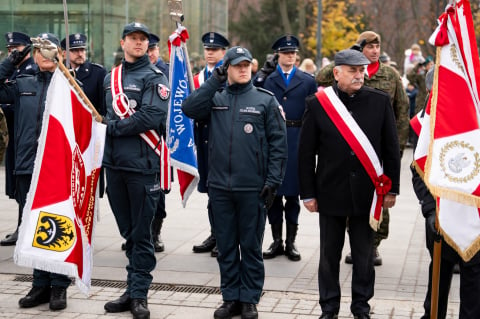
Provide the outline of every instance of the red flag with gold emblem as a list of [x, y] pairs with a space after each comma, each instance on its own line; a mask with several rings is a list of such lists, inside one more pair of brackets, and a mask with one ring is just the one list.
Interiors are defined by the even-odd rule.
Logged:
[[96, 218], [97, 186], [103, 155], [106, 126], [95, 121], [89, 109], [68, 82], [65, 76], [57, 69], [53, 76], [48, 90], [41, 134], [39, 139], [32, 180], [23, 214], [23, 218], [14, 255], [16, 264], [75, 277], [77, 285], [83, 293], [88, 294], [93, 266], [92, 254], [93, 252], [92, 241]]

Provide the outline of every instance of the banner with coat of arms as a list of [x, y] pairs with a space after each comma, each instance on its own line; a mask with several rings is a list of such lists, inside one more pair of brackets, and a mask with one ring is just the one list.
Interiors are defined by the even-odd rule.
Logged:
[[415, 155], [418, 168], [424, 167], [424, 180], [428, 188], [437, 199], [438, 216], [440, 231], [445, 239], [459, 254], [467, 262], [480, 250], [480, 157], [480, 104], [478, 83], [480, 72], [480, 64], [469, 1], [457, 0], [447, 6], [445, 12], [439, 19], [439, 25], [430, 38], [430, 43], [437, 46], [437, 58], [431, 98], [427, 107]]
[[57, 68], [52, 78], [48, 89], [42, 127], [38, 145], [30, 189], [28, 193], [19, 235], [14, 254], [14, 260], [16, 264], [75, 277], [77, 285], [82, 292], [88, 294], [93, 266], [93, 249], [92, 240], [95, 229], [97, 206], [97, 186], [104, 149], [106, 126], [95, 121], [90, 110], [72, 87], [62, 72]]

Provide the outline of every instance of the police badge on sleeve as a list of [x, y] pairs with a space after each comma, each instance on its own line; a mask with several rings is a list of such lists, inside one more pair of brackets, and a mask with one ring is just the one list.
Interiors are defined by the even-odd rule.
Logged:
[[158, 84], [157, 89], [157, 93], [161, 99], [162, 100], [166, 100], [169, 98], [170, 94], [170, 90], [167, 85], [162, 84]]

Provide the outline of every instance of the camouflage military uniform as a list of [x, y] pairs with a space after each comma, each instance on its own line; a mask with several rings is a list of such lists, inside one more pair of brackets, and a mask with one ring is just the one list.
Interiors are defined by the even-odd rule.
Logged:
[[407, 78], [409, 82], [413, 85], [418, 88], [418, 92], [416, 97], [415, 106], [415, 110], [414, 114], [416, 114], [421, 110], [422, 110], [425, 105], [425, 103], [427, 96], [426, 86], [425, 82], [425, 78], [426, 72], [422, 73], [418, 73], [418, 70], [421, 66], [417, 64], [407, 75]]
[[3, 160], [3, 159], [6, 149], [8, 142], [8, 133], [6, 121], [3, 111], [2, 111], [0, 107], [0, 164]]
[[[380, 66], [377, 72], [371, 78], [365, 77], [364, 85], [381, 90], [389, 94], [396, 119], [397, 132], [400, 145], [400, 151], [402, 155], [408, 137], [409, 123], [409, 101], [405, 91], [399, 74], [395, 69], [380, 62]], [[333, 68], [333, 63], [321, 69], [317, 75], [316, 79], [318, 86], [328, 87], [334, 83]], [[383, 219], [377, 232], [375, 238], [375, 247], [378, 247], [380, 241], [388, 237], [389, 229], [389, 209], [383, 209]]]

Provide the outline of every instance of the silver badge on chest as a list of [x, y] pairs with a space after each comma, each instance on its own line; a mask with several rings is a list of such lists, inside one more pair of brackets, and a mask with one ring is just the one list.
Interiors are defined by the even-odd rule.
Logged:
[[253, 132], [253, 125], [249, 123], [248, 123], [244, 125], [244, 132], [248, 134], [249, 134]]
[[134, 107], [135, 109], [137, 105], [137, 101], [133, 99], [130, 99], [129, 102], [129, 106], [134, 109]]

